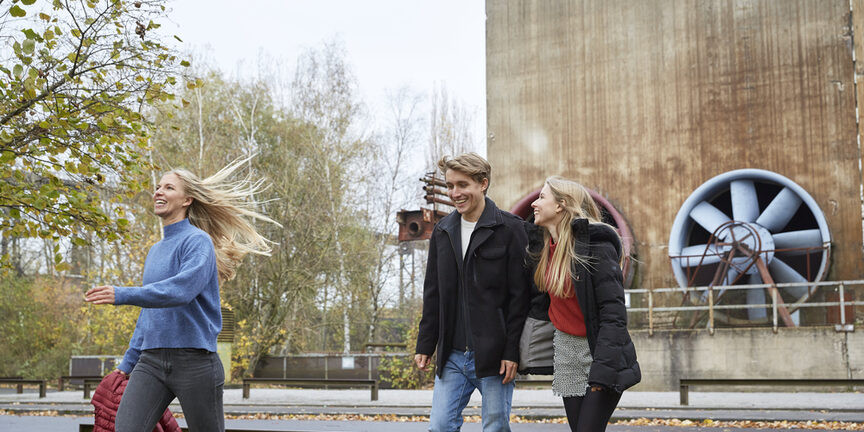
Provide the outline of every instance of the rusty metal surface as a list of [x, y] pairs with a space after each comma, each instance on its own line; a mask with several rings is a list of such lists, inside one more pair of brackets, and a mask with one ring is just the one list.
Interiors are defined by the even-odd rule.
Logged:
[[439, 210], [435, 210], [424, 208], [417, 210], [401, 210], [397, 214], [396, 220], [399, 226], [398, 241], [402, 242], [406, 241], [425, 240], [429, 239], [436, 223], [448, 214], [448, 213]]
[[[706, 180], [722, 172], [743, 168], [760, 168], [780, 173], [807, 189], [825, 213], [834, 240], [829, 280], [863, 278], [859, 156], [855, 105], [852, 24], [860, 30], [862, 17], [851, 20], [849, 0], [728, 1], [624, 0], [487, 0], [487, 75], [488, 157], [497, 174], [489, 195], [504, 209], [541, 185], [545, 176], [560, 175], [575, 179], [606, 196], [631, 224], [640, 260], [639, 288], [676, 287], [665, 247], [676, 212], [689, 194]], [[861, 55], [862, 34], [855, 39], [854, 49]], [[864, 0], [852, 0], [857, 5], [864, 14]]]

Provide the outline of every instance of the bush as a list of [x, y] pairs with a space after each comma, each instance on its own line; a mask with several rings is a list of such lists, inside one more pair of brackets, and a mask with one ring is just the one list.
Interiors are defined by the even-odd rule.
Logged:
[[88, 305], [83, 302], [84, 287], [68, 279], [47, 277], [10, 277], [0, 279], [0, 339], [0, 376], [23, 376], [27, 378], [52, 379], [67, 374], [71, 356], [81, 354], [103, 354], [122, 355], [128, 346], [138, 313], [138, 308]]
[[378, 369], [381, 382], [389, 383], [393, 388], [400, 389], [417, 389], [426, 388], [434, 382], [435, 368], [435, 360], [433, 356], [428, 373], [420, 370], [414, 364], [414, 354], [420, 317], [420, 313], [415, 313], [414, 318], [408, 326], [402, 330], [403, 341], [408, 348], [408, 354], [403, 356], [397, 355], [390, 355], [382, 357]]

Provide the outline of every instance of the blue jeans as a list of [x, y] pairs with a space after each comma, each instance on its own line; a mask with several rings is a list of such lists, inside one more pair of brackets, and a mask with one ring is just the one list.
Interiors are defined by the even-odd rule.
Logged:
[[482, 396], [482, 431], [487, 432], [510, 432], [509, 419], [515, 382], [502, 385], [503, 375], [476, 378], [475, 368], [474, 351], [463, 352], [454, 350], [449, 356], [440, 375], [435, 377], [432, 407], [430, 417], [430, 432], [458, 432], [463, 424], [462, 412], [467, 405], [474, 390], [478, 389]]
[[116, 417], [115, 428], [117, 432], [151, 432], [165, 410], [176, 396], [179, 400], [190, 431], [224, 431], [223, 398], [224, 374], [221, 362], [216, 353], [200, 349], [152, 349], [142, 351], [140, 358], [133, 370], [121, 400]]

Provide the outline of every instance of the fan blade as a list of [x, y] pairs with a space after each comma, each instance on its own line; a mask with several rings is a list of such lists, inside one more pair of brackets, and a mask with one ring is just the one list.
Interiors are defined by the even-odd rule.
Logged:
[[705, 201], [702, 201], [694, 207], [689, 216], [710, 233], [714, 233], [718, 227], [730, 220], [728, 215]]
[[[748, 289], [746, 293], [746, 300], [748, 305], [759, 304], [768, 304], [764, 287], [758, 289]], [[748, 319], [753, 320], [759, 320], [767, 318], [767, 310], [764, 308], [754, 308], [750, 309], [747, 309]], [[746, 284], [761, 284], [762, 282], [761, 276], [758, 273], [750, 274]]]
[[[734, 267], [730, 267], [727, 272], [726, 278], [719, 283], [724, 286], [729, 286], [734, 284], [740, 273]], [[722, 287], [719, 291], [717, 295], [719, 297], [725, 293], [726, 289]]]
[[800, 326], [800, 309], [798, 309], [790, 314], [791, 318], [793, 322], [796, 327]]
[[[792, 283], [797, 282], [804, 283], [808, 282], [807, 279], [787, 264], [776, 257], [769, 263], [769, 270], [773, 278], [775, 283]], [[783, 292], [787, 293], [796, 299], [799, 299], [808, 293], [808, 289], [807, 286], [782, 287]]]
[[773, 233], [782, 230], [789, 222], [794, 215], [801, 204], [802, 200], [796, 193], [787, 187], [785, 187], [778, 194], [758, 218], [755, 222]]
[[722, 256], [722, 252], [717, 249], [714, 245], [709, 245], [704, 244], [700, 245], [688, 246], [682, 249], [680, 258], [674, 258], [681, 267], [694, 267], [700, 264], [704, 265], [713, 264], [719, 262]]
[[775, 234], [772, 236], [774, 241], [775, 250], [788, 249], [794, 250], [779, 251], [786, 255], [800, 255], [810, 253], [816, 251], [820, 251], [823, 246], [821, 231], [818, 229], [793, 231]]
[[[720, 280], [718, 284], [715, 287], [714, 294], [715, 304], [721, 296], [725, 293], [727, 289], [725, 288], [715, 289], [718, 287], [723, 287], [728, 286], [733, 284], [735, 280], [738, 276], [739, 272], [733, 268], [729, 268], [726, 275], [724, 279]], [[704, 304], [708, 299], [708, 290], [706, 290], [702, 293], [701, 300]]]
[[751, 222], [755, 221], [759, 215], [759, 206], [754, 183], [750, 180], [735, 180], [730, 183], [730, 188], [733, 217], [735, 221]]

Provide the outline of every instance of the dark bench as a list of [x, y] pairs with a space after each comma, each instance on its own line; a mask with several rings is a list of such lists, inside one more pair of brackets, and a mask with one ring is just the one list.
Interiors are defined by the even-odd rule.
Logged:
[[314, 386], [312, 387], [331, 386], [329, 385], [352, 387], [365, 387], [367, 386], [371, 388], [371, 400], [375, 401], [378, 400], [378, 381], [369, 379], [320, 379], [298, 378], [244, 378], [243, 381], [242, 399], [249, 399], [250, 386], [253, 384], [274, 384], [301, 387]]
[[[24, 378], [21, 376], [0, 376], [0, 382], [2, 382], [5, 380], [21, 380]], [[23, 385], [19, 384], [17, 387], [17, 393], [23, 393]]]
[[69, 382], [71, 385], [71, 381], [76, 380], [93, 379], [97, 379], [101, 380], [103, 377], [99, 375], [68, 375], [59, 377], [58, 382], [58, 391], [64, 391], [66, 382]]
[[83, 378], [83, 397], [86, 399], [90, 399], [90, 390], [92, 385], [94, 389], [100, 384], [103, 379], [104, 378], [100, 377], [96, 378]]
[[714, 379], [692, 378], [679, 379], [680, 405], [689, 405], [689, 388], [691, 385], [704, 386], [864, 386], [864, 379]]
[[534, 386], [538, 386], [547, 387], [552, 385], [552, 379], [516, 379], [515, 381], [517, 386], [528, 386], [526, 387]]
[[45, 380], [33, 380], [23, 379], [20, 377], [2, 377], [0, 380], [0, 384], [13, 384], [17, 385], [17, 393], [19, 394], [23, 393], [23, 385], [38, 385], [39, 389], [39, 398], [46, 398], [46, 384]]

